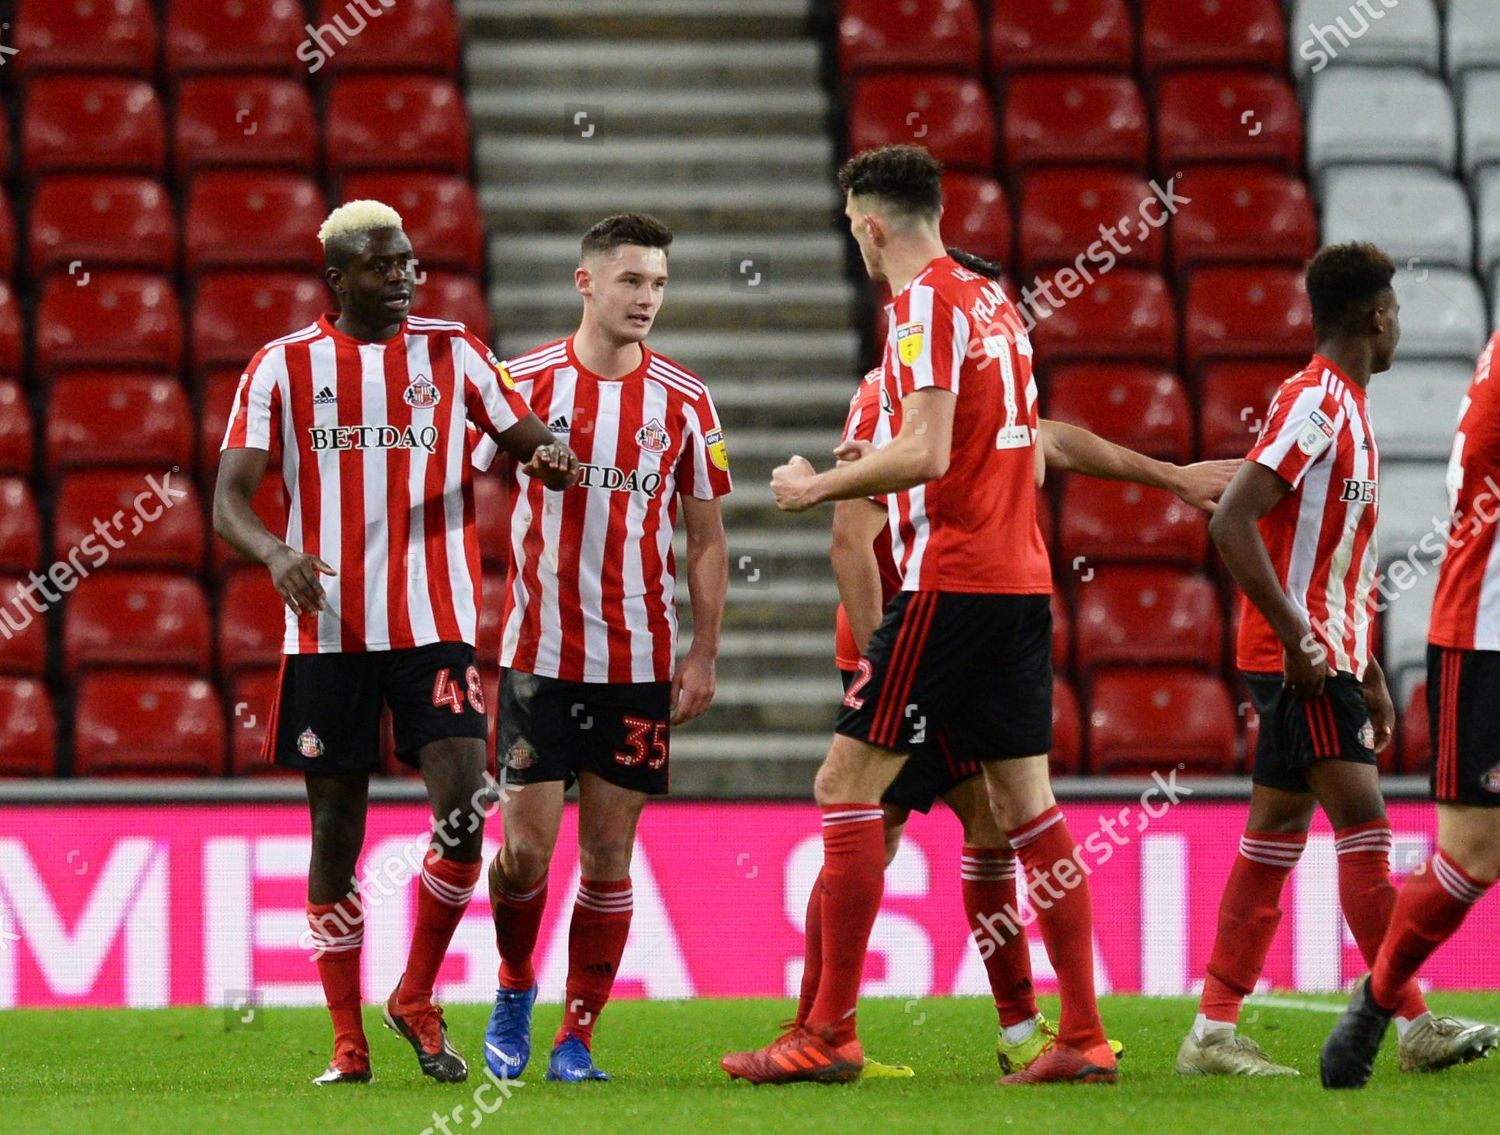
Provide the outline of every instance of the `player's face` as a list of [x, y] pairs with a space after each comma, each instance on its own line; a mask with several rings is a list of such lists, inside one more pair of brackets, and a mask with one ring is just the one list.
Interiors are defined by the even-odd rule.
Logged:
[[404, 232], [395, 228], [374, 230], [361, 251], [342, 269], [328, 269], [328, 280], [340, 299], [341, 309], [373, 327], [382, 327], [404, 320], [410, 309], [413, 292], [413, 266], [412, 247]]
[[632, 245], [623, 245], [607, 253], [588, 258], [576, 271], [575, 286], [585, 298], [587, 311], [599, 329], [621, 342], [639, 342], [645, 339], [663, 302], [668, 276], [666, 250]]
[[861, 208], [853, 194], [849, 194], [846, 199], [845, 214], [849, 221], [851, 232], [858, 246], [868, 274], [873, 281], [879, 282], [885, 279], [879, 238], [880, 222], [873, 214]]
[[1374, 348], [1372, 364], [1372, 373], [1378, 373], [1391, 369], [1401, 333], [1399, 317], [1400, 306], [1393, 291], [1388, 291], [1376, 309], [1375, 315], [1381, 326]]

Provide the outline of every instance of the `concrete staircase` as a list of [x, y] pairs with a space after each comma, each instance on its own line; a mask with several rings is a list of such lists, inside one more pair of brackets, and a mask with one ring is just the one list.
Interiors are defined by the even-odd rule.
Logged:
[[571, 282], [582, 231], [608, 212], [649, 211], [673, 227], [672, 278], [651, 344], [706, 379], [725, 423], [737, 489], [724, 503], [730, 546], [731, 585], [716, 705], [708, 715], [674, 735], [674, 791], [685, 794], [807, 796], [813, 768], [826, 749], [839, 691], [832, 665], [832, 619], [837, 596], [827, 562], [829, 513], [790, 517], [775, 510], [768, 488], [770, 470], [795, 451], [826, 465], [860, 367], [856, 293], [850, 281], [820, 45], [813, 33], [812, 0], [458, 0], [466, 25], [466, 66], [482, 199], [490, 232], [491, 304], [502, 354], [517, 353], [575, 329], [581, 307]]

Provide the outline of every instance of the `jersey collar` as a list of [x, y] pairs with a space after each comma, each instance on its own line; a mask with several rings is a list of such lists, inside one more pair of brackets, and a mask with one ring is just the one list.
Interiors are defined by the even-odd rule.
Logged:
[[407, 331], [407, 324], [404, 318], [401, 323], [400, 329], [395, 335], [384, 340], [370, 341], [355, 338], [339, 330], [334, 324], [341, 314], [335, 311], [325, 313], [319, 317], [318, 324], [324, 333], [338, 342], [356, 346], [387, 346], [401, 340]]
[[644, 377], [652, 358], [652, 351], [643, 341], [640, 345], [642, 356], [639, 366], [631, 372], [618, 378], [605, 378], [594, 373], [581, 363], [574, 349], [574, 336], [569, 336], [565, 341], [568, 362], [578, 373], [582, 377], [597, 383], [613, 382], [628, 383], [637, 381]]
[[1351, 381], [1335, 363], [1323, 356], [1315, 353], [1313, 357], [1313, 363], [1323, 371], [1331, 373], [1351, 396], [1360, 404], [1364, 404], [1368, 391]]

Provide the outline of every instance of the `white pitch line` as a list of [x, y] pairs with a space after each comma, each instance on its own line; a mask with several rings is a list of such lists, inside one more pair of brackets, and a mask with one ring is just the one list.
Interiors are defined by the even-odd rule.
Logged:
[[[1273, 995], [1252, 995], [1246, 998], [1246, 1003], [1267, 1007], [1306, 1011], [1337, 1015], [1341, 1015], [1345, 1012], [1346, 1006]], [[1466, 1026], [1489, 1023], [1461, 1017], [1455, 1019]]]

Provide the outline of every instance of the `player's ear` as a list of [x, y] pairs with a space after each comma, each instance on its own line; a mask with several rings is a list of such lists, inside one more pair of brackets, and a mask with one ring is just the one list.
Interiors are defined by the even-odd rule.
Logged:
[[592, 273], [588, 267], [581, 265], [575, 270], [575, 288], [579, 294], [586, 298], [591, 298], [593, 293]]
[[330, 266], [325, 269], [325, 279], [330, 289], [337, 296], [342, 297], [345, 293], [343, 270], [338, 267]]

